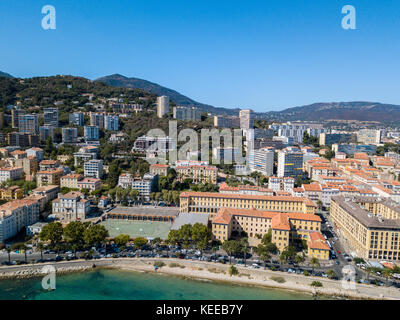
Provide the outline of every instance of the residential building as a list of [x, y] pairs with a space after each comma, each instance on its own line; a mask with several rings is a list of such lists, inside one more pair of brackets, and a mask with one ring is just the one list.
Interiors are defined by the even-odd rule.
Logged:
[[236, 194], [255, 195], [272, 196], [274, 195], [274, 191], [270, 189], [262, 187], [257, 186], [245, 185], [240, 185], [236, 187], [233, 187], [229, 186], [225, 183], [221, 183], [220, 185], [219, 192], [222, 194]]
[[237, 163], [237, 159], [242, 156], [242, 152], [243, 151], [238, 148], [232, 147], [214, 147], [212, 151], [212, 156], [213, 162], [217, 164], [219, 163], [232, 164]]
[[[303, 240], [307, 240], [314, 243], [315, 239], [314, 233], [321, 233], [321, 220], [320, 216], [307, 214], [300, 212], [291, 212], [287, 213], [283, 212], [265, 211], [261, 211], [253, 209], [243, 209], [221, 208], [212, 220], [212, 233], [215, 239], [223, 242], [229, 239], [233, 233], [240, 234], [244, 232], [248, 235], [250, 243], [254, 246], [261, 241], [262, 237], [271, 230], [272, 234], [271, 242], [275, 244], [280, 252], [284, 250], [290, 245], [296, 245]], [[310, 256], [316, 256], [321, 259], [329, 259], [329, 246], [317, 248], [313, 245], [308, 254]], [[327, 247], [328, 253], [324, 252]], [[317, 251], [322, 249], [322, 252]]]
[[9, 146], [18, 146], [22, 148], [34, 146], [38, 147], [40, 144], [39, 139], [39, 135], [26, 133], [14, 132], [12, 132], [7, 134], [7, 141]]
[[376, 145], [354, 144], [333, 144], [332, 146], [332, 150], [336, 153], [338, 152], [342, 152], [346, 154], [351, 156], [358, 152], [364, 152], [370, 155], [374, 155], [376, 153], [377, 147]]
[[39, 167], [41, 171], [50, 170], [58, 168], [60, 165], [59, 161], [57, 160], [43, 160], [39, 163]]
[[65, 144], [72, 144], [77, 143], [78, 132], [77, 128], [62, 128], [62, 142]]
[[84, 198], [83, 194], [79, 192], [72, 191], [64, 195], [59, 194], [58, 198], [52, 202], [52, 213], [56, 215], [58, 219], [64, 222], [68, 222], [80, 220], [84, 220], [89, 212], [90, 210], [90, 201]]
[[99, 160], [97, 159], [95, 160], [90, 160], [85, 162], [84, 165], [84, 173], [85, 177], [90, 177], [94, 178], [101, 179], [102, 175], [103, 167], [103, 160]]
[[169, 97], [165, 96], [161, 96], [157, 98], [157, 115], [160, 119], [161, 118], [165, 115], [168, 115], [169, 113]]
[[50, 125], [54, 127], [58, 127], [58, 118], [59, 114], [58, 112], [58, 108], [44, 108], [44, 125]]
[[289, 177], [289, 176], [293, 177], [302, 176], [303, 174], [303, 153], [296, 148], [290, 148], [288, 147], [278, 152], [278, 163], [277, 176], [280, 177]]
[[19, 200], [15, 200], [4, 204], [0, 206], [0, 243], [4, 243], [4, 241], [15, 236], [26, 227], [33, 224], [37, 222], [39, 218], [39, 210], [40, 210], [38, 202], [34, 200], [21, 199]]
[[237, 116], [229, 116], [221, 115], [217, 115], [215, 116], [214, 117], [214, 125], [215, 127], [228, 128], [239, 128], [240, 126], [240, 118]]
[[322, 146], [330, 146], [333, 144], [348, 143], [352, 141], [353, 135], [349, 133], [331, 133], [322, 132], [319, 136], [319, 144]]
[[64, 174], [64, 173], [63, 169], [58, 168], [60, 169], [53, 169], [41, 171], [38, 171], [36, 175], [37, 186], [39, 187], [51, 185], [60, 185], [60, 179]]
[[61, 189], [63, 187], [71, 189], [78, 189], [78, 182], [84, 178], [84, 176], [80, 174], [67, 174], [69, 175], [65, 175], [60, 178], [60, 185]]
[[173, 118], [178, 120], [187, 121], [200, 121], [201, 119], [201, 111], [198, 109], [194, 107], [188, 107], [178, 106], [173, 108]]
[[150, 174], [154, 175], [163, 176], [167, 176], [168, 171], [169, 167], [168, 165], [162, 164], [154, 164], [150, 165]]
[[34, 114], [26, 114], [24, 115], [19, 115], [18, 121], [19, 131], [19, 132], [23, 133], [38, 134], [39, 130], [38, 129], [38, 115]]
[[353, 255], [364, 259], [375, 260], [381, 260], [400, 261], [400, 212], [398, 204], [388, 199], [382, 199], [371, 197], [348, 197], [338, 196], [331, 199], [330, 215], [334, 227], [337, 228], [338, 234], [345, 239]]
[[7, 167], [3, 167], [1, 168], [0, 169], [0, 183], [10, 180], [16, 180], [20, 179], [22, 174], [23, 174], [23, 168], [21, 167], [15, 167], [11, 168]]
[[142, 197], [146, 200], [150, 200], [150, 194], [154, 191], [155, 191], [157, 186], [158, 180], [158, 176], [147, 173], [147, 174], [144, 175], [143, 179], [139, 180], [133, 180], [132, 184], [132, 188], [137, 190]]
[[45, 143], [49, 137], [52, 141], [54, 141], [54, 127], [49, 125], [45, 125], [47, 126], [40, 126], [39, 129], [40, 141], [41, 143]]
[[22, 189], [17, 186], [11, 186], [7, 188], [0, 188], [0, 196], [2, 200], [8, 200], [6, 201], [21, 199], [23, 198], [23, 193]]
[[104, 118], [104, 128], [107, 130], [114, 131], [118, 131], [119, 129], [119, 117], [116, 115], [105, 115]]
[[357, 132], [357, 142], [364, 144], [380, 144], [382, 140], [382, 135], [383, 131], [382, 130], [368, 129], [362, 129], [358, 131]]
[[268, 188], [276, 192], [279, 191], [292, 192], [295, 183], [295, 179], [291, 177], [282, 177], [270, 176], [268, 182]]
[[227, 208], [248, 209], [253, 208], [260, 210], [283, 212], [301, 212], [309, 214], [314, 214], [316, 205], [310, 200], [306, 198], [298, 198], [290, 196], [267, 196], [235, 194], [228, 194], [204, 192], [182, 192], [180, 195], [180, 212], [183, 213], [193, 212], [198, 213], [205, 213], [210, 215], [210, 219], [213, 219], [215, 215], [220, 208]]
[[26, 152], [26, 153], [28, 157], [31, 156], [35, 157], [38, 163], [44, 159], [44, 150], [40, 148], [36, 147], [32, 147], [34, 148], [27, 149]]
[[84, 129], [84, 136], [85, 140], [93, 141], [98, 140], [99, 140], [99, 127], [97, 126], [85, 126]]
[[277, 132], [278, 136], [282, 136], [291, 138], [295, 141], [293, 142], [302, 143], [303, 141], [305, 131], [311, 136], [319, 137], [320, 134], [326, 131], [321, 124], [300, 123], [296, 122], [289, 122], [280, 124], [273, 123], [275, 124], [270, 125], [270, 128]]
[[17, 129], [15, 128], [19, 128], [19, 116], [24, 115], [26, 114], [25, 110], [14, 107], [11, 111], [12, 119], [12, 128]]
[[69, 124], [71, 125], [80, 126], [84, 126], [84, 122], [85, 122], [84, 118], [84, 114], [81, 112], [74, 112], [69, 115]]
[[102, 113], [98, 113], [90, 112], [90, 126], [95, 126], [99, 128], [104, 128], [104, 114]]
[[81, 161], [85, 162], [91, 160], [97, 159], [98, 153], [98, 147], [94, 146], [88, 146], [80, 148], [78, 152], [74, 153], [74, 164], [75, 166], [79, 165], [80, 160]]
[[272, 176], [273, 174], [274, 162], [274, 149], [270, 148], [262, 148], [264, 149], [254, 150], [250, 150], [249, 155], [249, 166], [251, 171], [256, 171], [261, 173], [264, 175], [268, 176]]
[[246, 110], [240, 110], [239, 114], [240, 122], [240, 128], [244, 130], [248, 130], [253, 128], [254, 126], [254, 114], [252, 110], [248, 109]]
[[179, 179], [182, 183], [185, 179], [190, 179], [196, 184], [201, 183], [206, 184], [204, 183], [209, 183], [216, 184], [217, 182], [218, 169], [214, 166], [206, 166], [195, 165], [191, 166], [180, 166], [176, 167], [176, 171]]

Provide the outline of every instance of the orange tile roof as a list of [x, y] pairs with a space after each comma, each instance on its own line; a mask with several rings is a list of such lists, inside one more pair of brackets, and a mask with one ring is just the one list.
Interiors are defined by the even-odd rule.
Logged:
[[363, 160], [368, 160], [370, 159], [367, 153], [366, 153], [360, 152], [362, 153], [354, 153], [354, 159]]
[[312, 183], [310, 184], [306, 184], [302, 185], [303, 189], [307, 192], [307, 191], [311, 192], [315, 192], [322, 191], [321, 187], [319, 183]]
[[317, 207], [312, 201], [307, 198], [303, 197], [283, 196], [271, 196], [257, 195], [235, 194], [226, 194], [206, 192], [201, 192], [185, 191], [180, 194], [180, 198], [196, 197], [200, 197], [223, 198], [243, 199], [254, 200], [277, 201], [300, 202], [305, 202], [307, 206], [312, 206]]
[[[278, 215], [282, 214], [282, 213], [270, 211], [264, 211], [253, 209], [242, 209], [226, 208], [222, 208], [218, 210], [216, 217], [212, 221], [212, 223], [216, 223], [225, 224], [229, 223], [232, 216], [246, 216], [251, 217], [271, 219]], [[287, 213], [283, 213], [288, 219], [321, 222], [321, 218], [318, 215], [308, 214], [300, 212], [291, 212]], [[280, 217], [279, 220], [284, 218]]]
[[320, 232], [311, 232], [310, 234], [310, 238], [308, 242], [308, 247], [312, 249], [327, 250], [328, 250], [329, 252], [330, 248], [326, 242], [326, 241], [323, 236]]
[[150, 165], [150, 168], [168, 168], [169, 166], [165, 164], [154, 164]]
[[271, 220], [271, 225], [273, 229], [283, 230], [288, 231], [290, 230], [290, 226], [288, 217], [286, 213], [277, 213]]

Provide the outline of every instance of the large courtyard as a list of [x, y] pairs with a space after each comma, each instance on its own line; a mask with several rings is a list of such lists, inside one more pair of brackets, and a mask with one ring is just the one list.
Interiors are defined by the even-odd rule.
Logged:
[[108, 230], [110, 237], [114, 237], [120, 234], [128, 234], [132, 238], [143, 237], [150, 238], [154, 238], [158, 237], [165, 240], [168, 236], [169, 231], [171, 227], [171, 222], [145, 221], [132, 221], [113, 219], [108, 219], [99, 223], [104, 226]]

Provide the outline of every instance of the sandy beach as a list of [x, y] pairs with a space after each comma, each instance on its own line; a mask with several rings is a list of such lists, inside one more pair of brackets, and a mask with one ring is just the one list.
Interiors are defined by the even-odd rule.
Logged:
[[[331, 297], [338, 297], [352, 299], [392, 299], [396, 300], [400, 299], [400, 290], [393, 288], [376, 286], [361, 284], [355, 284], [355, 289], [343, 289], [341, 281], [327, 279], [325, 278], [300, 275], [260, 269], [253, 269], [249, 267], [237, 267], [240, 275], [234, 276], [229, 276], [228, 271], [229, 265], [225, 265], [217, 263], [188, 261], [179, 259], [143, 259], [123, 260], [121, 259], [114, 262], [110, 267], [126, 270], [138, 271], [153, 272], [197, 279], [202, 279], [214, 281], [228, 282], [245, 285], [274, 288], [313, 294], [319, 294]], [[166, 265], [155, 271], [153, 265], [154, 261], [163, 261]], [[318, 281], [322, 283], [323, 287], [315, 288], [310, 285], [313, 281]], [[284, 278], [284, 283], [277, 282], [278, 278]], [[171, 268], [171, 264], [178, 265]]]
[[[78, 260], [67, 262], [59, 262], [55, 264], [46, 263], [31, 265], [0, 267], [0, 279], [25, 278], [43, 276], [42, 268], [46, 265], [53, 265], [56, 269], [57, 274], [73, 272], [83, 272], [93, 270], [93, 268], [110, 268], [131, 271], [156, 273], [209, 281], [213, 281], [231, 283], [261, 287], [273, 288], [306, 293], [323, 295], [327, 297], [351, 299], [381, 299], [400, 300], [400, 290], [390, 287], [355, 284], [355, 289], [346, 289], [342, 288], [342, 282], [325, 278], [300, 275], [268, 270], [259, 269], [255, 269], [248, 267], [237, 267], [239, 274], [231, 277], [228, 273], [229, 264], [225, 264], [177, 259], [171, 259], [149, 258], [143, 259], [133, 258], [120, 258], [118, 259], [103, 259], [86, 261], [84, 260]], [[154, 264], [155, 261], [162, 261], [165, 265], [155, 271]], [[314, 281], [318, 281], [322, 283], [322, 287], [315, 288], [310, 285]]]

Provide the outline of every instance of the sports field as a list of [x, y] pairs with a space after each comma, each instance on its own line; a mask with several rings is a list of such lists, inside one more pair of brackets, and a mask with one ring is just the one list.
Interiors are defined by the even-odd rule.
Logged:
[[131, 238], [142, 237], [150, 238], [154, 238], [158, 237], [165, 240], [168, 236], [168, 234], [172, 223], [168, 222], [136, 221], [131, 221], [112, 219], [108, 219], [99, 223], [102, 225], [109, 231], [110, 237], [114, 237], [120, 234], [128, 234]]

